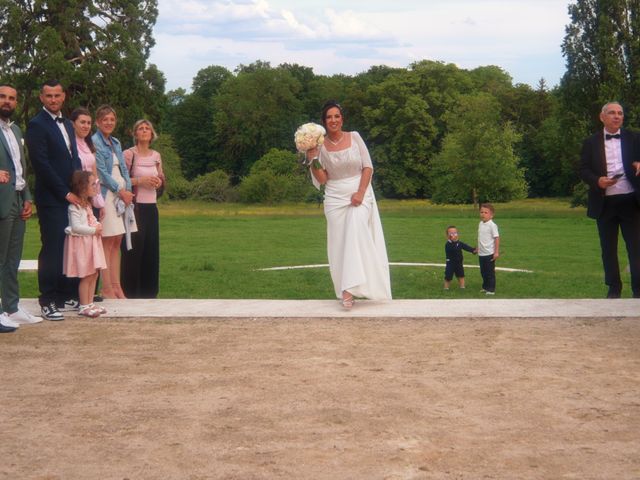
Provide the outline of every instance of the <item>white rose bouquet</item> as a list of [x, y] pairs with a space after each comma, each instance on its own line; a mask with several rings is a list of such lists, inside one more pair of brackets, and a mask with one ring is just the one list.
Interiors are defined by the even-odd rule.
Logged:
[[[306, 154], [307, 151], [313, 148], [319, 147], [323, 144], [326, 131], [323, 126], [313, 123], [307, 123], [300, 126], [295, 133], [294, 138], [297, 150], [301, 153]], [[319, 162], [315, 159], [307, 159], [305, 154], [303, 163], [308, 166], [313, 162], [315, 168], [320, 168]]]

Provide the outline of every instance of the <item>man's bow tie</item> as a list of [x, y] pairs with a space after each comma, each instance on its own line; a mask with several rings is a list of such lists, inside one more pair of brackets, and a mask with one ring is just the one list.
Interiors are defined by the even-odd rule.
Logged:
[[[55, 121], [56, 120], [59, 123], [64, 123], [65, 119], [64, 117], [56, 117]], [[619, 135], [618, 136], [619, 138]]]
[[605, 134], [606, 141], [607, 140], [609, 140], [613, 138], [620, 139], [621, 135], [619, 134]]

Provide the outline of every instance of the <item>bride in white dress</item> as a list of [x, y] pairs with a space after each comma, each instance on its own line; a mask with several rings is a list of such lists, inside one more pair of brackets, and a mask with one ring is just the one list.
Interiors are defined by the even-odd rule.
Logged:
[[343, 122], [342, 108], [336, 102], [330, 101], [325, 104], [322, 111], [322, 121], [327, 133], [324, 144], [320, 148], [307, 151], [308, 158], [318, 157], [319, 162], [311, 162], [312, 178], [316, 186], [325, 184], [324, 210], [327, 221], [327, 246], [330, 271], [336, 295], [347, 309], [352, 308], [354, 296], [378, 300], [391, 300], [390, 278], [387, 253], [377, 205], [371, 183], [373, 169], [370, 155], [360, 135], [356, 132], [346, 132], [342, 130]]

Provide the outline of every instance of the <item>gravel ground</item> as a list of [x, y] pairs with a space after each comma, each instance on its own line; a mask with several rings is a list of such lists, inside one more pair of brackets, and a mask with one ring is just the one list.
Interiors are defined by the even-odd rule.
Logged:
[[0, 479], [200, 480], [209, 479], [640, 479], [640, 318], [608, 319], [262, 319], [211, 320], [111, 319], [73, 319], [22, 327], [17, 333], [0, 335], [2, 425], [0, 429]]

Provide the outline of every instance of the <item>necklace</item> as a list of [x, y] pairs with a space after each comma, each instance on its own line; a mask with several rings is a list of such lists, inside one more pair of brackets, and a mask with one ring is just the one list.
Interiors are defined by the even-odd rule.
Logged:
[[328, 136], [327, 135], [327, 139], [332, 145], [337, 146], [342, 140], [344, 136], [344, 132], [342, 132], [339, 139], [336, 141], [334, 141]]

